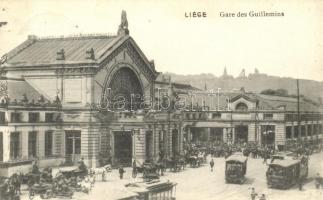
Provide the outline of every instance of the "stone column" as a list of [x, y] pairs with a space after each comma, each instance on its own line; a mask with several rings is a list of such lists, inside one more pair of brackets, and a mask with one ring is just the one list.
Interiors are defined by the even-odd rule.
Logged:
[[183, 141], [184, 143], [183, 137], [184, 131], [183, 130], [183, 126], [182, 128], [179, 124], [178, 132], [179, 130], [179, 153], [182, 154], [183, 152]]
[[7, 128], [3, 133], [3, 162], [6, 162], [10, 160], [10, 132]]
[[291, 139], [294, 139], [295, 136], [294, 131], [294, 123], [292, 121], [291, 132]]
[[21, 136], [20, 134], [21, 142], [21, 154], [23, 159], [27, 159], [28, 157], [28, 142], [29, 132], [27, 131], [24, 131], [20, 132]]
[[37, 142], [38, 150], [37, 154], [39, 158], [41, 158], [45, 157], [45, 134], [44, 130], [40, 129], [38, 133]]
[[222, 128], [223, 136], [223, 141], [224, 143], [228, 143], [228, 129], [226, 128]]
[[81, 155], [84, 159], [84, 162], [90, 167], [96, 167], [99, 165], [98, 161], [98, 157], [100, 141], [100, 135], [99, 130], [97, 127], [91, 126], [90, 127], [82, 128], [81, 133]]
[[232, 131], [232, 144], [236, 143], [235, 142], [235, 136], [236, 138], [235, 132], [235, 128], [233, 126]]
[[155, 126], [154, 127], [153, 131], [154, 145], [154, 156], [155, 160], [158, 160], [159, 158], [159, 139], [160, 129]]

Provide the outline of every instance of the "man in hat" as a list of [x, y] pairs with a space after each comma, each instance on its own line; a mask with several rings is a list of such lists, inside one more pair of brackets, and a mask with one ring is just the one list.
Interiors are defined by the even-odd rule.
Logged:
[[260, 198], [258, 199], [261, 200], [266, 200], [266, 198], [265, 194], [262, 194]]
[[119, 170], [119, 175], [120, 179], [123, 179], [123, 175], [125, 172], [125, 170], [124, 170], [122, 165], [120, 165]]
[[213, 172], [214, 162], [213, 158], [210, 162], [211, 172]]
[[83, 156], [79, 162], [79, 170], [82, 171], [87, 171], [87, 167], [84, 162], [84, 159]]
[[315, 178], [315, 185], [317, 189], [320, 189], [321, 183], [321, 178], [319, 173], [318, 172]]
[[251, 193], [250, 194], [251, 200], [255, 200], [257, 198], [255, 197], [259, 195], [255, 192], [255, 188], [252, 187], [251, 189]]

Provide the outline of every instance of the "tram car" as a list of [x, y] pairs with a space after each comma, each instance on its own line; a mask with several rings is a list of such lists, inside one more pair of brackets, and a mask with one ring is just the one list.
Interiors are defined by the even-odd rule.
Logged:
[[234, 154], [232, 155], [226, 159], [225, 164], [225, 179], [226, 183], [237, 183], [241, 184], [245, 182], [246, 179], [245, 176], [247, 168], [247, 157], [244, 156], [239, 154]]
[[176, 200], [176, 186], [177, 184], [168, 180], [155, 180], [153, 181], [147, 182], [131, 183], [126, 185], [126, 186], [129, 190], [138, 194], [137, 199], [138, 200]]
[[308, 174], [308, 158], [304, 156], [300, 156], [302, 157], [295, 157], [293, 158], [287, 157], [283, 159], [276, 159], [271, 163], [270, 163], [266, 173], [267, 183], [268, 188], [287, 189], [291, 187], [296, 184], [299, 180], [303, 180], [307, 178]]

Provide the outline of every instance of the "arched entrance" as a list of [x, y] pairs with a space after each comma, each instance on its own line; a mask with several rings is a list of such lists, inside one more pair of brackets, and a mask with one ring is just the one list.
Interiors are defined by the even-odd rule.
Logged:
[[140, 105], [143, 101], [143, 91], [141, 82], [136, 74], [133, 70], [128, 67], [122, 67], [115, 72], [110, 80], [107, 84], [103, 94], [108, 100], [110, 104], [109, 108], [113, 110], [135, 110], [140, 109]]

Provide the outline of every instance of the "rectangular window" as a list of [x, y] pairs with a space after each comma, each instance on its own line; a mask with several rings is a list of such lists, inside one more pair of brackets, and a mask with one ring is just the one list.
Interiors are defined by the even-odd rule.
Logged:
[[292, 137], [292, 127], [290, 126], [286, 126], [286, 139], [291, 139]]
[[30, 123], [34, 123], [39, 122], [40, 118], [40, 114], [38, 113], [31, 112], [30, 114], [29, 112], [29, 121]]
[[312, 125], [307, 125], [307, 130], [308, 136], [312, 136]]
[[11, 122], [13, 123], [17, 123], [21, 122], [21, 116], [22, 114], [17, 112], [13, 112], [12, 114], [11, 112]]
[[306, 130], [305, 125], [301, 125], [301, 137], [305, 137], [306, 135]]
[[285, 120], [288, 121], [293, 121], [294, 120], [293, 116], [295, 115], [292, 114], [286, 114], [286, 116]]
[[10, 135], [10, 159], [16, 159], [20, 157], [20, 133], [18, 132], [12, 132]]
[[54, 155], [53, 154], [52, 150], [53, 144], [53, 131], [49, 130], [50, 131], [46, 131], [45, 134], [45, 155], [46, 157]]
[[5, 119], [5, 112], [0, 112], [0, 124], [5, 124], [6, 120]]
[[294, 138], [298, 138], [299, 137], [298, 133], [299, 131], [298, 126], [294, 126]]
[[66, 131], [66, 153], [67, 155], [76, 154], [80, 154], [81, 152], [81, 131]]
[[213, 113], [212, 115], [212, 119], [217, 119], [221, 118], [221, 113]]
[[54, 122], [54, 113], [45, 113], [45, 122]]
[[28, 133], [28, 156], [33, 158], [37, 156], [37, 133], [36, 131], [32, 131]]
[[268, 119], [266, 120], [270, 119], [273, 119], [273, 114], [271, 113], [265, 113], [264, 115], [264, 119]]

